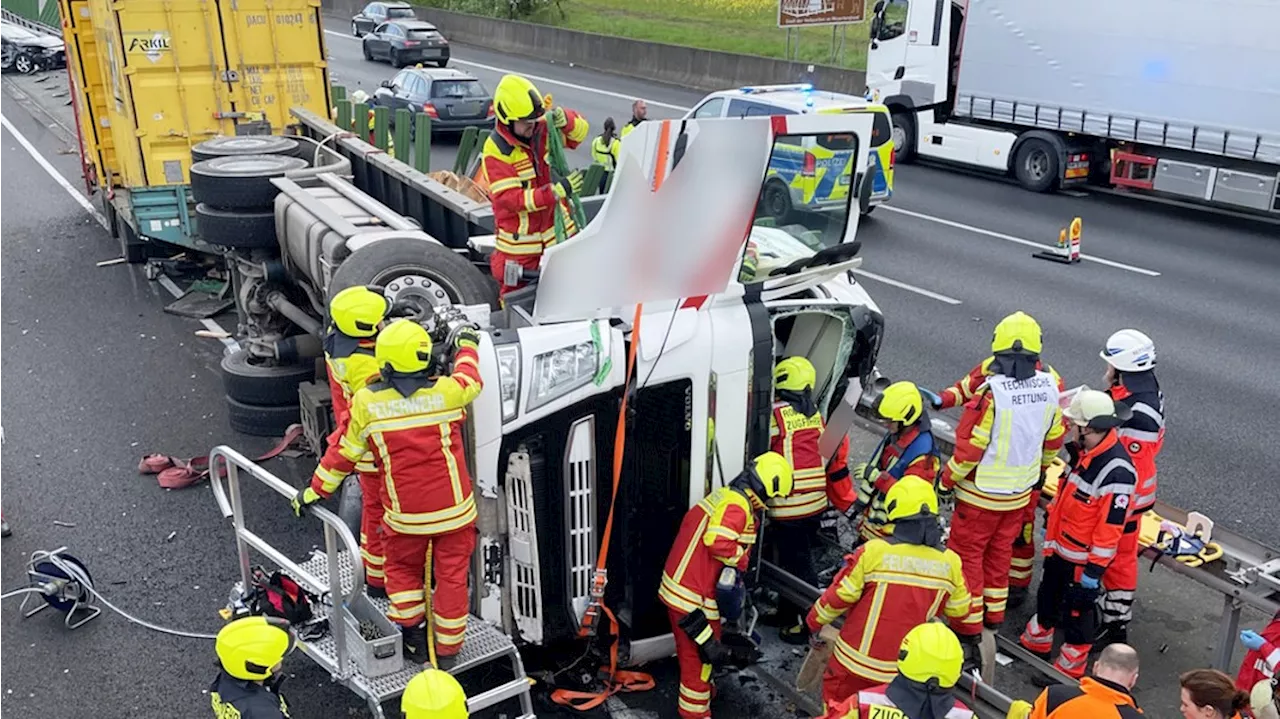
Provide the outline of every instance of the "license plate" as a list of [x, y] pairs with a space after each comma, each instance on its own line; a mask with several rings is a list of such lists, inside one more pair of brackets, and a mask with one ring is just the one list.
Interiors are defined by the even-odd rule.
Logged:
[[471, 115], [478, 114], [481, 108], [479, 102], [469, 102], [467, 103], [460, 103], [456, 109], [455, 114], [464, 115]]

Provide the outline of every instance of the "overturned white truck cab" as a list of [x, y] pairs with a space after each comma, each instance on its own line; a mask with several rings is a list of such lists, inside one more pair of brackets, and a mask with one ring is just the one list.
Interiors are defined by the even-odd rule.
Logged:
[[[336, 175], [277, 180], [276, 225], [289, 278], [313, 298], [328, 297], [351, 285], [377, 283], [394, 300], [419, 299], [429, 329], [459, 307], [482, 326], [481, 363], [484, 390], [467, 413], [466, 432], [478, 506], [480, 539], [473, 563], [471, 611], [523, 645], [555, 646], [575, 639], [586, 609], [612, 496], [615, 442], [624, 392], [631, 392], [604, 602], [620, 620], [624, 655], [635, 663], [674, 653], [670, 627], [657, 593], [666, 554], [686, 509], [739, 472], [748, 458], [768, 449], [773, 362], [784, 355], [806, 355], [818, 370], [817, 390], [828, 416], [849, 417], [874, 364], [883, 333], [883, 314], [854, 278], [858, 212], [840, 211], [804, 216], [784, 228], [754, 214], [777, 145], [793, 145], [804, 136], [840, 134], [864, 148], [871, 135], [871, 119], [860, 115], [820, 115], [732, 120], [646, 122], [626, 139], [611, 192], [578, 235], [546, 251], [539, 283], [508, 296], [504, 309], [493, 308], [493, 282], [475, 266], [492, 245], [492, 235], [473, 235], [469, 248], [448, 247]], [[327, 390], [322, 382], [302, 386], [303, 416], [317, 442]], [[858, 167], [817, 168], [815, 177], [797, 173], [795, 182], [822, 182], [821, 173], [844, 171], [840, 183], [865, 170], [867, 152], [855, 151]], [[627, 388], [629, 349], [639, 342]], [[849, 423], [832, 419], [832, 432], [842, 435]], [[542, 652], [571, 660], [581, 653]]]

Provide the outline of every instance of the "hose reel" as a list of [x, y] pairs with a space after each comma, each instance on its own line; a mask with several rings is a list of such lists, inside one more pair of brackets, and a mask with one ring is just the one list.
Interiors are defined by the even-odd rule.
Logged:
[[[25, 619], [51, 607], [64, 614], [64, 624], [69, 629], [77, 629], [101, 614], [101, 609], [91, 603], [94, 594], [92, 578], [85, 564], [80, 560], [66, 552], [66, 546], [50, 551], [34, 551], [27, 564], [29, 589], [36, 590], [25, 596], [20, 608]], [[31, 608], [27, 606], [42, 600], [40, 604]]]

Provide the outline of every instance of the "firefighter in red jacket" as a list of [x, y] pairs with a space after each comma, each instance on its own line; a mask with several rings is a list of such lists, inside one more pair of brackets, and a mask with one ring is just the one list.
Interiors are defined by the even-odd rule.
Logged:
[[966, 647], [966, 668], [978, 668], [981, 663], [979, 647], [984, 626], [994, 631], [1004, 623], [1013, 545], [1028, 519], [1035, 519], [1029, 507], [1047, 469], [1060, 449], [1064, 430], [1059, 403], [1060, 378], [1040, 363], [1041, 331], [1034, 319], [1019, 311], [997, 323], [992, 342], [993, 357], [982, 365], [983, 379], [966, 402], [956, 433], [955, 450], [939, 478], [939, 492], [945, 497], [956, 497], [948, 546], [960, 556], [972, 602], [967, 616], [952, 621], [952, 627]]
[[886, 493], [903, 476], [915, 476], [933, 485], [940, 464], [928, 414], [924, 409], [920, 390], [911, 382], [902, 381], [889, 385], [876, 401], [873, 409], [879, 417], [889, 422], [889, 430], [867, 462], [854, 466], [853, 475], [857, 488], [857, 502], [849, 514], [854, 519], [862, 517], [859, 533], [864, 541], [891, 536], [892, 528], [888, 523], [885, 505]]
[[1165, 428], [1163, 395], [1154, 373], [1156, 354], [1152, 339], [1137, 330], [1127, 329], [1114, 332], [1099, 355], [1108, 365], [1106, 374], [1107, 392], [1115, 401], [1127, 405], [1133, 415], [1117, 429], [1117, 435], [1131, 456], [1138, 477], [1128, 521], [1114, 560], [1102, 579], [1104, 593], [1101, 604], [1101, 630], [1094, 643], [1096, 647], [1127, 642], [1127, 625], [1131, 618], [1138, 578], [1138, 562], [1141, 515], [1153, 507], [1157, 487], [1156, 458], [1162, 448]]
[[[327, 441], [327, 447], [336, 446], [346, 432], [350, 417], [350, 397], [379, 374], [375, 353], [375, 337], [389, 310], [389, 303], [379, 288], [355, 286], [343, 290], [335, 295], [329, 306], [329, 314], [333, 324], [324, 341], [325, 360], [328, 372], [335, 426]], [[382, 516], [381, 478], [378, 474], [371, 453], [366, 453], [356, 465], [362, 497], [360, 543], [368, 596], [385, 598], [384, 554], [381, 528]]]
[[495, 130], [483, 145], [482, 163], [494, 213], [496, 247], [490, 258], [490, 269], [500, 288], [500, 297], [525, 285], [527, 273], [538, 271], [543, 250], [555, 243], [555, 212], [563, 213], [566, 237], [578, 231], [571, 218], [565, 199], [581, 190], [583, 179], [580, 171], [559, 179], [553, 179], [548, 161], [548, 131], [561, 132], [565, 148], [574, 149], [588, 137], [589, 127], [586, 119], [574, 111], [558, 107], [547, 113], [546, 103], [534, 85], [525, 77], [509, 74], [502, 77], [494, 93]]
[[828, 709], [857, 692], [891, 681], [897, 670], [895, 663], [902, 640], [912, 628], [942, 613], [954, 618], [966, 615], [971, 602], [964, 580], [960, 558], [953, 552], [942, 548], [937, 497], [929, 483], [916, 477], [903, 477], [889, 489], [886, 502], [888, 520], [893, 524], [893, 534], [888, 540], [871, 540], [846, 557], [844, 566], [809, 612], [806, 621], [816, 644], [820, 628], [847, 614], [823, 677], [823, 697]]
[[[771, 520], [766, 539], [772, 561], [778, 566], [810, 585], [818, 585], [818, 575], [813, 560], [813, 544], [820, 529], [822, 516], [831, 504], [842, 512], [848, 511], [855, 500], [848, 465], [848, 438], [844, 438], [829, 462], [824, 462], [819, 451], [819, 441], [825, 429], [825, 422], [813, 395], [817, 375], [810, 360], [794, 355], [780, 360], [774, 368], [775, 401], [772, 408], [770, 449], [784, 457], [793, 469], [794, 487], [790, 495], [769, 499], [768, 515]], [[807, 639], [801, 607], [795, 607], [795, 623], [780, 630], [783, 640], [793, 644], [803, 644]]]
[[1047, 658], [1053, 649], [1055, 628], [1061, 627], [1066, 635], [1054, 667], [1071, 677], [1082, 677], [1096, 631], [1095, 603], [1104, 573], [1115, 558], [1133, 500], [1136, 477], [1134, 466], [1116, 431], [1132, 415], [1128, 407], [1097, 390], [1081, 390], [1063, 413], [1073, 426], [1073, 437], [1066, 446], [1070, 457], [1069, 475], [1061, 482], [1047, 513], [1043, 552], [1045, 556], [1035, 611], [1019, 640], [1028, 649]]
[[[743, 599], [740, 577], [748, 566], [751, 549], [756, 540], [758, 524], [757, 513], [764, 509], [766, 499], [788, 495], [793, 487], [792, 469], [781, 455], [768, 451], [761, 455], [728, 486], [715, 490], [687, 512], [667, 558], [659, 590], [659, 598], [667, 606], [674, 634], [680, 671], [678, 714], [685, 719], [710, 718], [711, 685], [710, 677], [713, 666], [730, 659], [730, 652], [720, 642], [721, 601], [741, 603]], [[722, 610], [729, 615], [740, 607], [725, 606]]]
[[942, 623], [929, 622], [917, 626], [910, 630], [903, 639], [897, 657], [897, 675], [887, 683], [861, 691], [828, 711], [823, 719], [971, 719], [976, 714], [953, 695], [953, 690], [962, 671], [963, 650], [955, 634]]
[[[1278, 611], [1269, 624], [1259, 633], [1252, 630], [1243, 630], [1240, 634], [1240, 641], [1248, 650], [1243, 658], [1236, 681], [1237, 688], [1251, 693], [1256, 685], [1263, 682], [1270, 683], [1273, 689], [1273, 695], [1280, 693], [1275, 691], [1280, 671], [1280, 611]], [[1263, 719], [1263, 707], [1254, 706], [1258, 719]]]
[[[432, 340], [423, 326], [404, 318], [390, 323], [378, 336], [374, 355], [381, 369], [381, 378], [356, 392], [352, 398], [348, 428], [339, 444], [326, 451], [309, 485], [295, 499], [295, 511], [333, 493], [363, 455], [370, 450], [383, 484], [386, 589], [390, 600], [389, 617], [402, 627], [405, 653], [415, 662], [426, 662], [428, 655], [427, 619], [432, 620], [439, 668], [449, 669], [461, 648], [468, 616], [468, 571], [476, 540], [476, 506], [466, 462], [462, 430], [466, 408], [483, 389], [478, 364], [478, 333], [473, 326], [460, 325], [450, 332], [455, 350], [452, 375], [430, 375]], [[431, 564], [435, 587], [432, 596], [433, 617], [426, 617], [425, 566]]]

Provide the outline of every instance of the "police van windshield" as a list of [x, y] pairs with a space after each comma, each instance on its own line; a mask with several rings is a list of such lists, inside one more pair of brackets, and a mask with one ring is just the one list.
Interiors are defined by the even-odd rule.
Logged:
[[856, 194], [853, 182], [858, 150], [857, 134], [787, 135], [776, 138], [757, 205], [750, 238], [747, 243], [740, 281], [746, 283], [762, 279], [771, 272], [842, 242], [850, 215], [851, 200]]

